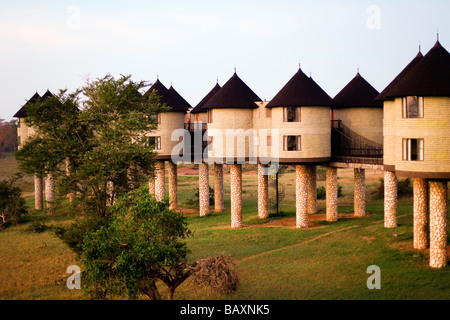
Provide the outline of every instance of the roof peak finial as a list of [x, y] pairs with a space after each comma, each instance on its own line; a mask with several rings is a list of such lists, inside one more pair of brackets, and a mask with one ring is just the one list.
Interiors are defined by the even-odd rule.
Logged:
[[439, 30], [437, 27], [437, 40], [439, 43]]
[[159, 73], [157, 73], [157, 80], [159, 80]]

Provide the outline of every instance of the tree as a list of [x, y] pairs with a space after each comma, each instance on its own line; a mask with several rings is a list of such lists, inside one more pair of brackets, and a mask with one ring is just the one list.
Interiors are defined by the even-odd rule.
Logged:
[[1, 180], [0, 183], [0, 229], [4, 228], [11, 224], [15, 224], [20, 222], [22, 215], [27, 212], [25, 204], [25, 200], [21, 197], [21, 189], [13, 184], [22, 176], [16, 175], [6, 180]]
[[192, 235], [186, 224], [186, 218], [174, 210], [170, 210], [167, 202], [158, 202], [153, 197], [149, 197], [147, 187], [143, 187], [119, 199], [116, 204], [111, 207], [112, 215], [108, 218], [109, 222], [93, 233], [86, 236], [82, 245], [83, 262], [84, 266], [83, 278], [86, 285], [86, 291], [94, 298], [112, 298], [126, 295], [131, 298], [136, 298], [139, 293], [153, 300], [162, 299], [155, 283], [160, 279], [168, 288], [168, 299], [172, 299], [176, 288], [192, 275], [197, 285], [205, 284], [222, 293], [231, 294], [237, 289], [238, 279], [235, 266], [229, 257], [223, 255], [213, 258], [207, 258], [199, 260], [190, 265], [187, 260], [188, 250], [186, 244], [183, 240]]
[[12, 120], [7, 122], [0, 118], [0, 158], [2, 158], [5, 152], [14, 152], [17, 148], [17, 120]]
[[51, 174], [57, 181], [60, 195], [72, 194], [74, 198], [74, 205], [79, 204], [82, 210], [92, 212], [101, 217], [107, 215], [108, 206], [118, 196], [138, 186], [152, 174], [154, 148], [144, 134], [156, 128], [155, 115], [168, 109], [159, 102], [159, 97], [154, 93], [142, 95], [138, 91], [147, 86], [145, 82], [133, 82], [130, 76], [121, 76], [118, 80], [109, 75], [91, 82], [72, 93], [62, 90], [57, 94], [28, 105], [26, 123], [35, 129], [36, 134], [28, 138], [25, 144], [16, 154], [20, 169], [25, 173], [40, 176]]

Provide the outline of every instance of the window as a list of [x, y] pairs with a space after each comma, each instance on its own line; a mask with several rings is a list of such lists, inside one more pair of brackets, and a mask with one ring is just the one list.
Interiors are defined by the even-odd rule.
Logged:
[[213, 110], [209, 110], [207, 111], [208, 119], [208, 123], [213, 123]]
[[200, 119], [200, 115], [198, 112], [195, 116], [196, 119], [194, 120], [199, 121]]
[[406, 161], [423, 161], [424, 159], [424, 139], [403, 139], [403, 160]]
[[301, 116], [300, 107], [284, 107], [283, 110], [283, 121], [286, 122], [300, 122], [301, 120]]
[[403, 118], [423, 118], [424, 112], [423, 107], [424, 109], [424, 101], [423, 97], [413, 96], [407, 96], [409, 97], [404, 97], [402, 100], [402, 114]]
[[161, 150], [161, 137], [149, 137], [149, 142], [150, 146], [154, 145], [154, 150]]
[[283, 139], [283, 150], [286, 151], [301, 151], [301, 136], [284, 136]]
[[271, 118], [272, 116], [272, 110], [273, 109], [269, 108], [264, 109], [266, 110], [266, 116], [267, 118]]

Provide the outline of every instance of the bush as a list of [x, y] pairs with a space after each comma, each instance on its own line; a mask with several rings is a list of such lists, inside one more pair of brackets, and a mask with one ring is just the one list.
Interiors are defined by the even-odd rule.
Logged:
[[[407, 178], [402, 180], [398, 180], [398, 198], [411, 197], [413, 194], [413, 186], [410, 178]], [[382, 177], [379, 184], [376, 189], [374, 193], [374, 196], [379, 199], [385, 198], [384, 197], [384, 180]]]
[[[198, 208], [199, 206], [199, 188], [197, 188], [197, 190], [193, 197], [187, 200], [186, 199], [186, 204], [190, 206], [194, 206]], [[215, 199], [214, 193], [214, 189], [210, 187], [209, 188], [209, 204], [210, 206], [214, 205]]]
[[[317, 199], [321, 200], [325, 200], [326, 198], [326, 188], [323, 186], [317, 188]], [[338, 185], [338, 198], [339, 198], [343, 197], [342, 188], [342, 186], [340, 185]]]
[[27, 213], [25, 202], [21, 195], [21, 189], [13, 184], [21, 177], [19, 176], [15, 176], [6, 180], [1, 180], [0, 183], [0, 230], [10, 225], [19, 223], [22, 219], [22, 215]]

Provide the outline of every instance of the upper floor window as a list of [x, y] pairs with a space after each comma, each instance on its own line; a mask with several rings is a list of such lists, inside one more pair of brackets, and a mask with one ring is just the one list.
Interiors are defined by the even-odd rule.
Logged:
[[283, 121], [286, 122], [300, 122], [301, 120], [301, 108], [299, 107], [284, 107], [283, 110]]
[[423, 118], [424, 112], [424, 99], [423, 97], [413, 96], [407, 96], [409, 97], [404, 97], [402, 100], [402, 112], [403, 118]]
[[424, 139], [403, 139], [403, 160], [406, 161], [423, 161], [424, 159]]
[[269, 108], [264, 109], [266, 110], [266, 116], [267, 118], [271, 118], [272, 116], [272, 110], [273, 109]]
[[155, 114], [150, 117], [158, 123], [156, 124], [161, 124], [161, 113], [157, 113], [159, 114]]
[[283, 150], [286, 151], [301, 151], [301, 136], [284, 136], [283, 139]]
[[153, 136], [149, 137], [149, 142], [150, 146], [154, 145], [154, 150], [161, 150], [161, 138], [160, 136], [156, 137]]

